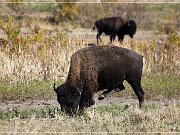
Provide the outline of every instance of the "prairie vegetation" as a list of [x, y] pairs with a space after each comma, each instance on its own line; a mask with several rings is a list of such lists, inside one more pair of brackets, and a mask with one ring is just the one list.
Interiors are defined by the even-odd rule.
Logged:
[[[51, 106], [47, 106], [44, 108], [33, 107], [35, 108], [21, 110], [17, 108], [10, 108], [6, 110], [0, 110], [0, 131], [3, 132], [67, 132], [104, 132], [105, 135], [109, 132], [124, 132], [128, 133], [133, 132], [180, 132], [180, 107], [178, 102], [180, 98], [180, 45], [179, 27], [180, 14], [179, 10], [180, 4], [104, 4], [88, 4], [83, 3], [79, 4], [74, 3], [68, 4], [62, 4], [58, 3], [54, 4], [32, 4], [28, 3], [18, 4], [10, 4], [0, 5], [0, 34], [0, 102], [13, 101], [22, 102], [28, 100], [41, 100], [56, 99], [53, 89], [53, 82], [60, 84], [64, 82], [67, 76], [71, 55], [80, 48], [87, 47], [89, 43], [96, 43], [96, 32], [91, 30], [96, 19], [109, 16], [122, 16], [127, 19], [134, 19], [138, 25], [137, 33], [134, 39], [126, 38], [122, 45], [116, 41], [111, 44], [131, 49], [143, 55], [144, 59], [144, 63], [142, 83], [145, 93], [145, 100], [169, 100], [174, 101], [173, 105], [166, 106], [157, 104], [146, 104], [143, 111], [138, 109], [135, 104], [128, 106], [120, 105], [96, 106], [88, 109], [85, 115], [70, 118], [61, 112], [59, 107]], [[112, 93], [111, 96], [136, 98], [135, 94], [125, 81], [125, 90], [118, 93]], [[102, 36], [103, 41], [102, 45], [107, 45], [110, 37]]]
[[127, 108], [121, 105], [117, 105], [109, 105], [101, 106], [94, 108], [89, 108], [85, 114], [80, 116], [70, 117], [66, 115], [59, 111], [57, 107], [35, 108], [26, 110], [18, 110], [18, 109], [2, 111], [0, 113], [0, 126], [1, 132], [10, 133], [8, 132], [27, 133], [41, 133], [52, 134], [50, 133], [75, 134], [79, 133], [86, 134], [92, 134], [99, 133], [103, 134], [118, 133], [128, 133], [126, 134], [139, 133], [144, 134], [148, 133], [152, 134], [153, 133], [176, 133], [180, 132], [180, 128], [178, 119], [180, 115], [180, 107], [176, 104], [169, 106], [164, 106], [153, 104], [145, 106], [143, 111], [139, 110], [137, 106], [133, 105], [131, 107]]

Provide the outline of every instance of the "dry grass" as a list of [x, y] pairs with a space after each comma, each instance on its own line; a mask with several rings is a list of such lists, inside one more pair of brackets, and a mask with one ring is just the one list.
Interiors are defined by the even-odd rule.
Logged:
[[[19, 37], [15, 40], [13, 45], [7, 45], [3, 48], [1, 48], [0, 54], [1, 80], [9, 80], [12, 84], [21, 81], [42, 80], [64, 80], [67, 75], [69, 66], [69, 62], [72, 54], [77, 50], [86, 46], [87, 46], [88, 40], [87, 41], [83, 38], [69, 38], [67, 34], [62, 32], [58, 32], [55, 36], [49, 36], [45, 34], [42, 30], [40, 33], [31, 36], [25, 37]], [[123, 47], [128, 48], [137, 52], [144, 56], [144, 73], [165, 74], [179, 74], [180, 64], [180, 53], [179, 55], [180, 48], [176, 45], [169, 43], [165, 42], [160, 46], [158, 46], [156, 41], [153, 40], [143, 41], [136, 40], [132, 41], [128, 39], [124, 41]]]
[[[19, 32], [19, 28], [22, 28], [22, 23], [17, 22], [10, 18], [10, 20], [6, 23], [0, 20], [0, 25], [6, 32], [6, 37], [9, 39], [1, 38], [0, 57], [0, 75], [1, 73], [0, 82], [1, 82], [0, 89], [0, 98], [4, 100], [10, 99], [14, 100], [17, 99], [24, 100], [23, 98], [30, 97], [33, 99], [39, 97], [44, 98], [42, 97], [50, 98], [53, 96], [52, 92], [47, 91], [52, 88], [51, 85], [54, 81], [62, 82], [66, 79], [68, 72], [70, 59], [72, 54], [77, 50], [84, 47], [87, 47], [87, 43], [96, 42], [95, 33], [90, 32], [90, 35], [85, 34], [80, 36], [81, 31], [76, 30], [75, 32], [71, 33], [61, 31], [61, 29], [58, 29], [52, 33], [49, 33], [48, 30], [41, 27], [36, 32], [32, 30], [31, 34], [24, 34], [22, 29]], [[112, 44], [127, 48], [128, 48], [137, 52], [144, 56], [144, 71], [143, 75], [147, 76], [145, 80], [149, 81], [147, 74], [153, 74], [161, 76], [161, 75], [166, 76], [166, 75], [170, 76], [176, 74], [175, 78], [171, 77], [171, 82], [175, 81], [177, 85], [178, 81], [180, 68], [180, 40], [179, 35], [175, 34], [170, 34], [161, 41], [159, 39], [162, 35], [158, 35], [158, 40], [156, 35], [152, 35], [151, 38], [147, 38], [147, 40], [142, 40], [141, 41], [142, 37], [133, 39], [126, 38], [122, 45], [116, 42]], [[150, 91], [154, 91], [154, 95], [156, 95], [157, 91], [161, 91], [167, 94], [162, 94], [162, 97], [166, 97], [170, 95], [176, 95], [170, 92], [175, 92], [177, 96], [174, 97], [179, 97], [178, 93], [179, 85], [175, 86], [171, 91], [169, 86], [162, 90], [160, 85], [154, 85], [160, 81], [165, 81], [160, 77], [157, 81], [147, 85], [146, 81], [144, 87], [151, 93]], [[109, 41], [109, 37], [105, 36], [107, 37], [102, 37], [105, 45]], [[34, 92], [31, 96], [27, 93], [31, 93], [31, 89]], [[151, 85], [157, 86], [156, 90]], [[169, 94], [163, 91], [167, 89]], [[40, 80], [43, 83], [39, 83]], [[34, 83], [38, 83], [35, 86]], [[130, 94], [124, 94], [127, 95], [132, 95]], [[45, 83], [42, 81], [47, 81]]]
[[138, 132], [138, 134], [142, 132], [143, 134], [148, 133], [154, 132], [159, 133], [165, 133], [167, 132], [172, 133], [176, 133], [180, 132], [180, 123], [179, 119], [180, 115], [180, 107], [176, 104], [169, 106], [165, 106], [152, 104], [145, 106], [144, 110], [139, 110], [137, 106], [132, 106], [128, 108], [118, 105], [104, 106], [100, 106], [95, 109], [91, 108], [87, 110], [86, 114], [80, 116], [70, 117], [58, 112], [55, 112], [53, 117], [49, 117], [50, 115], [45, 116], [47, 117], [42, 118], [38, 116], [38, 110], [35, 110], [36, 114], [32, 114], [32, 115], [25, 119], [19, 118], [22, 114], [17, 117], [9, 119], [5, 119], [0, 121], [0, 132], [21, 133], [26, 132], [34, 134], [35, 133], [67, 133], [71, 134], [84, 133], [92, 134], [94, 132], [106, 134], [115, 133], [129, 133]]

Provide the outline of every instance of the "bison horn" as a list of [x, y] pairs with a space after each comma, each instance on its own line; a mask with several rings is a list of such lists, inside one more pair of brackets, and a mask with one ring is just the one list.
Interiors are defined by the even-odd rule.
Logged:
[[76, 87], [77, 90], [79, 95], [81, 95], [81, 91], [82, 92], [79, 88]]
[[56, 92], [55, 84], [56, 85], [54, 82], [54, 91]]

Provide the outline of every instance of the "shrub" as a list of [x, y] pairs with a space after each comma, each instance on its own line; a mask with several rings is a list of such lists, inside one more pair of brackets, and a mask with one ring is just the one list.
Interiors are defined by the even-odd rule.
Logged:
[[25, 10], [27, 10], [27, 8], [26, 4], [22, 3], [25, 1], [23, 0], [7, 0], [10, 2], [8, 3], [7, 4], [7, 5], [12, 11], [16, 13], [17, 17], [17, 19], [21, 19], [24, 14]]

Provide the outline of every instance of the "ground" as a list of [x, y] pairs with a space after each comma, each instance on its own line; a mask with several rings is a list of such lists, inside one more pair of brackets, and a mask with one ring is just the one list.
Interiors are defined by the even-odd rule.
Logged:
[[[53, 99], [49, 100], [29, 100], [18, 102], [20, 101], [12, 101], [0, 102], [0, 110], [4, 110], [16, 108], [17, 109], [23, 110], [24, 109], [29, 109], [39, 107], [44, 108], [42, 107], [51, 106], [59, 106], [57, 100]], [[129, 98], [120, 97], [116, 97], [108, 96], [102, 100], [98, 100], [96, 96], [95, 99], [95, 105], [91, 106], [93, 107], [100, 106], [104, 105], [117, 104], [128, 106], [134, 105], [134, 104], [138, 105], [138, 99], [127, 97]], [[167, 106], [169, 105], [180, 104], [180, 100], [170, 100], [166, 99], [162, 100], [162, 99], [160, 100], [145, 100], [144, 104], [157, 104]]]

